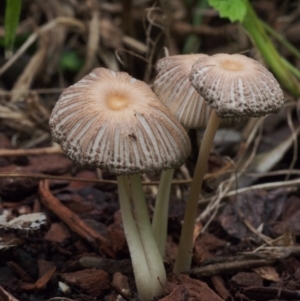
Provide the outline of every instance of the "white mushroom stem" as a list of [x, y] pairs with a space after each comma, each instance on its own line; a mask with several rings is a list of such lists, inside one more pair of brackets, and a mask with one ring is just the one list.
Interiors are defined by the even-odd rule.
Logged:
[[166, 281], [166, 275], [161, 257], [153, 237], [151, 226], [141, 182], [139, 175], [134, 175], [130, 177], [131, 185], [132, 204], [131, 205], [128, 188], [129, 188], [128, 179], [124, 176], [117, 176], [120, 204], [125, 234], [127, 241], [131, 258], [138, 292], [139, 296], [142, 301], [150, 301], [154, 297], [163, 294], [163, 286]]
[[176, 274], [183, 272], [188, 272], [191, 266], [193, 246], [193, 238], [194, 228], [197, 210], [199, 195], [200, 194], [204, 176], [207, 170], [208, 159], [213, 142], [215, 134], [218, 128], [221, 119], [216, 114], [215, 110], [212, 110], [207, 127], [204, 134], [203, 139], [201, 144], [197, 161], [193, 177], [190, 188], [190, 192], [185, 211], [184, 219], [180, 239], [179, 247], [177, 256], [173, 272]]
[[148, 210], [145, 197], [142, 186], [141, 178], [139, 174], [134, 175], [130, 176], [131, 185], [132, 189], [132, 198], [134, 209], [134, 214], [138, 230], [140, 234], [141, 240], [143, 246], [146, 259], [151, 278], [147, 284], [152, 287], [152, 291], [151, 298], [157, 296], [162, 295], [164, 292], [163, 286], [166, 284], [166, 274], [162, 259], [158, 248], [154, 238], [151, 226], [150, 221]]
[[172, 180], [174, 173], [175, 169], [170, 169], [162, 172], [162, 173], [158, 189], [158, 193], [156, 199], [154, 212], [152, 222], [152, 229], [155, 240], [162, 258], [163, 258], [165, 254], [167, 235], [168, 216], [169, 206], [169, 202], [170, 192]]

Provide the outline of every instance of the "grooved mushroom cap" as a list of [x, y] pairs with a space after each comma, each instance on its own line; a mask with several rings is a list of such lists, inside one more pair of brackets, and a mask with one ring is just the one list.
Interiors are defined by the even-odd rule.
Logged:
[[[164, 105], [169, 108], [171, 112], [180, 122], [184, 126], [189, 129], [200, 128], [206, 128], [212, 108], [211, 109], [203, 98], [194, 88], [191, 84], [189, 77], [192, 67], [198, 59], [208, 57], [204, 54], [188, 54], [186, 55], [178, 55], [166, 57], [159, 60], [156, 65], [156, 69], [158, 73], [154, 81], [153, 88], [154, 91]], [[235, 118], [233, 119], [221, 120], [221, 126], [227, 126], [238, 123], [245, 118]]]
[[134, 78], [123, 72], [118, 73], [104, 68], [97, 68], [78, 82], [64, 91], [60, 97], [52, 113], [50, 120], [50, 126], [53, 137], [72, 160], [82, 165], [96, 166], [116, 174], [127, 174], [147, 172], [151, 173], [180, 166], [190, 153], [190, 141], [184, 129], [179, 123], [160, 102], [147, 84]]
[[275, 113], [279, 112], [284, 102], [284, 96], [279, 84], [273, 75], [264, 67], [256, 61], [245, 56], [237, 54], [232, 55], [226, 54], [216, 54], [216, 55], [200, 58], [193, 66], [190, 76], [190, 81], [195, 88], [216, 112], [218, 116], [224, 118], [241, 116], [256, 117], [263, 116], [270, 113]]

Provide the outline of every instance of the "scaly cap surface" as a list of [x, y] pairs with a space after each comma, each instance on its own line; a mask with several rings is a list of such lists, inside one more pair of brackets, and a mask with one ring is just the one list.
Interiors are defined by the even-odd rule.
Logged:
[[50, 126], [53, 137], [72, 160], [82, 165], [96, 166], [116, 174], [128, 174], [146, 172], [152, 173], [163, 169], [174, 168], [183, 164], [190, 152], [190, 141], [184, 129], [165, 107], [159, 101], [148, 85], [141, 81], [135, 79], [123, 72], [116, 72], [103, 68], [97, 68], [78, 82], [64, 91], [60, 97], [52, 113], [50, 120]]
[[275, 113], [279, 112], [284, 102], [284, 96], [279, 84], [273, 75], [266, 68], [256, 61], [245, 56], [237, 54], [232, 55], [226, 54], [216, 54], [216, 55], [200, 58], [193, 66], [190, 76], [190, 81], [195, 88], [216, 112], [218, 116], [224, 118], [249, 116], [247, 117], [256, 117], [263, 116], [270, 113]]
[[[201, 58], [208, 57], [204, 54], [189, 54], [185, 55], [178, 55], [166, 57], [159, 60], [156, 66], [157, 75], [154, 81], [153, 88], [154, 91], [164, 105], [169, 108], [171, 112], [179, 121], [183, 126], [189, 129], [200, 128], [206, 128], [209, 118], [212, 109], [210, 107], [199, 93], [194, 88], [189, 80], [189, 76], [193, 65]], [[222, 120], [220, 127], [238, 123], [244, 119], [235, 118], [233, 119]]]

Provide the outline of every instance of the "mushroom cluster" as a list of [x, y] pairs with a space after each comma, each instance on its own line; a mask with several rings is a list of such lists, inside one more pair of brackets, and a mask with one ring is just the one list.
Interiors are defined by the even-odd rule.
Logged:
[[198, 200], [203, 180], [207, 167], [208, 158], [215, 134], [220, 124], [230, 125], [239, 122], [248, 117], [257, 117], [279, 112], [284, 102], [283, 93], [277, 81], [271, 73], [258, 62], [243, 55], [219, 54], [211, 56], [201, 54], [174, 56], [161, 59], [157, 65], [158, 74], [154, 82], [154, 90], [163, 102], [186, 128], [206, 128], [200, 149], [196, 166], [190, 188], [190, 193], [185, 212], [178, 253], [174, 268], [175, 273], [185, 272], [190, 269], [193, 240], [193, 232], [197, 209]]
[[[256, 117], [278, 112], [283, 105], [284, 99], [280, 86], [272, 74], [258, 62], [241, 55], [220, 54], [211, 56], [201, 54], [173, 56], [161, 59], [156, 66], [158, 72], [153, 86], [154, 92], [144, 83], [123, 72], [116, 72], [103, 68], [98, 68], [62, 93], [51, 115], [50, 126], [53, 138], [73, 161], [85, 166], [91, 166], [107, 170], [117, 176], [120, 205], [125, 233], [131, 257], [139, 298], [143, 301], [149, 301], [163, 293], [166, 282], [166, 274], [162, 259], [164, 255], [166, 242], [168, 205], [171, 182], [175, 169], [185, 162], [191, 150], [187, 130], [194, 128], [206, 128], [195, 168], [185, 212], [178, 253], [174, 268], [175, 273], [185, 272], [190, 269], [193, 244], [193, 232], [199, 195], [206, 170], [208, 158], [215, 134], [219, 126], [235, 124], [249, 117]], [[141, 173], [155, 173], [162, 172], [153, 218], [151, 225], [141, 181]]]
[[144, 301], [152, 300], [153, 297], [161, 295], [166, 281], [166, 275], [162, 259], [153, 236], [145, 198], [141, 182], [140, 173], [151, 173], [158, 172], [164, 169], [173, 169], [184, 163], [190, 152], [190, 141], [184, 129], [176, 119], [159, 100], [147, 84], [134, 78], [123, 72], [116, 72], [102, 68], [97, 68], [78, 82], [64, 91], [60, 97], [51, 115], [50, 124], [53, 139], [59, 143], [70, 159], [82, 165], [91, 166], [105, 169], [117, 175], [120, 204], [125, 234], [128, 244], [134, 271], [139, 297]]

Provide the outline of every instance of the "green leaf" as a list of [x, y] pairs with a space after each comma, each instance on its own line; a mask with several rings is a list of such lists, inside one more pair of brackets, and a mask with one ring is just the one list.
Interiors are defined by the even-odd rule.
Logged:
[[80, 57], [76, 51], [72, 50], [69, 51], [64, 53], [63, 53], [60, 58], [59, 62], [59, 66], [61, 70], [66, 70], [78, 72], [82, 67], [84, 63], [84, 60]]
[[8, 58], [12, 55], [12, 51], [14, 43], [16, 32], [17, 27], [19, 22], [20, 15], [22, 3], [22, 0], [6, 0], [5, 19], [5, 39], [6, 55], [5, 53], [6, 58]]
[[247, 11], [247, 7], [245, 2], [243, 1], [245, 0], [209, 0], [209, 4], [215, 9], [219, 11], [221, 17], [224, 18], [229, 18], [231, 22], [233, 22], [238, 21], [243, 22], [245, 16]]

